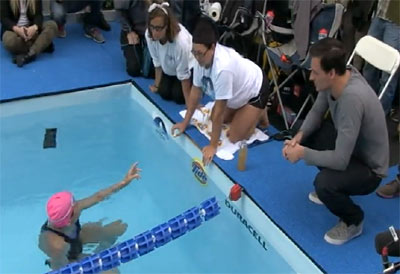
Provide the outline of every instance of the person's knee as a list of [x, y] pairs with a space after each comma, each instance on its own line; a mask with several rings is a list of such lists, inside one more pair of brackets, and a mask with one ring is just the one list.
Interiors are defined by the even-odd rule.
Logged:
[[129, 54], [131, 55], [125, 55], [126, 57], [126, 70], [128, 74], [132, 77], [137, 77], [141, 75], [141, 68], [139, 63], [136, 59], [136, 55], [135, 57], [134, 54]]
[[55, 37], [57, 35], [58, 29], [56, 21], [50, 20], [43, 23], [43, 27], [42, 32], [44, 32], [48, 33], [53, 37]]
[[14, 54], [19, 54], [21, 50], [21, 45], [22, 41], [21, 40], [15, 33], [10, 31], [6, 31], [3, 35], [2, 40], [4, 47], [10, 52]]
[[227, 132], [227, 136], [230, 142], [234, 144], [235, 143], [242, 140], [234, 131], [230, 130]]
[[137, 77], [141, 76], [141, 71], [139, 67], [131, 66], [130, 66], [127, 64], [126, 70], [129, 76], [130, 75], [132, 77]]
[[126, 232], [128, 225], [120, 220], [117, 220], [117, 221], [110, 223], [104, 226], [103, 228], [108, 236], [111, 237], [120, 236]]
[[172, 100], [172, 93], [170, 89], [168, 88], [169, 86], [162, 83], [162, 80], [161, 82], [158, 89], [158, 93], [164, 100], [168, 100], [168, 101]]
[[179, 89], [175, 88], [172, 93], [172, 97], [173, 101], [177, 103], [178, 104], [183, 104], [185, 103], [185, 99], [183, 94], [182, 89]]
[[316, 193], [319, 194], [325, 193], [329, 190], [330, 186], [329, 180], [329, 176], [328, 172], [325, 171], [327, 170], [321, 170], [316, 176], [314, 181], [314, 185]]

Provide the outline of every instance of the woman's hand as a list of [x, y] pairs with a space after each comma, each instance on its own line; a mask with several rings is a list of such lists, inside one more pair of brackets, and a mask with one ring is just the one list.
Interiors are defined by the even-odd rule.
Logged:
[[133, 179], [138, 179], [140, 178], [140, 174], [138, 173], [142, 170], [137, 167], [138, 163], [136, 161], [131, 167], [125, 177], [122, 184], [125, 186], [129, 184]]
[[174, 124], [171, 128], [171, 135], [174, 137], [181, 135], [185, 130], [187, 126], [184, 122], [182, 122]]
[[15, 33], [26, 41], [26, 37], [25, 32], [23, 27], [15, 26], [14, 25], [13, 30]]
[[25, 28], [26, 32], [26, 41], [31, 40], [36, 33], [37, 33], [38, 29], [37, 25], [32, 25], [32, 26]]
[[158, 90], [158, 85], [157, 87], [154, 83], [153, 85], [150, 85], [149, 88], [151, 92], [156, 93]]
[[127, 34], [127, 36], [128, 44], [130, 45], [134, 45], [138, 44], [140, 40], [139, 37], [136, 32], [132, 31]]
[[205, 146], [202, 151], [203, 155], [203, 163], [204, 165], [208, 165], [212, 160], [217, 150], [213, 145], [207, 145], [209, 146]]

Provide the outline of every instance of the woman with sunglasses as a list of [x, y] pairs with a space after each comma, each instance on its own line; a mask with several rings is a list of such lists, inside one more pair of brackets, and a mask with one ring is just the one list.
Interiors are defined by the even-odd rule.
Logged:
[[91, 254], [82, 254], [84, 244], [89, 243], [98, 243], [99, 245], [95, 253], [108, 248], [127, 230], [127, 224], [119, 220], [103, 226], [101, 222], [87, 223], [81, 226], [79, 219], [82, 211], [91, 207], [130, 184], [131, 180], [140, 178], [140, 170], [135, 162], [131, 167], [123, 180], [84, 199], [75, 201], [74, 197], [71, 192], [65, 191], [57, 193], [51, 196], [47, 203], [47, 211], [48, 219], [42, 227], [39, 237], [39, 248], [50, 257], [45, 263], [52, 269], [58, 269], [73, 261], [81, 259]]
[[155, 68], [155, 80], [154, 84], [150, 86], [150, 91], [159, 93], [162, 98], [166, 100], [172, 100], [180, 105], [188, 101], [191, 85], [191, 70], [194, 64], [194, 58], [191, 53], [192, 41], [192, 37], [183, 25], [179, 24], [169, 7], [169, 3], [152, 3], [149, 8], [148, 27], [145, 35], [147, 43]]
[[229, 124], [228, 139], [233, 143], [248, 139], [254, 132], [255, 128], [260, 122], [268, 123], [266, 108], [269, 92], [269, 83], [265, 74], [259, 66], [248, 59], [244, 58], [233, 49], [224, 46], [218, 43], [218, 31], [211, 18], [203, 17], [198, 20], [193, 32], [193, 48], [192, 53], [196, 59], [193, 76], [193, 83], [188, 104], [188, 109], [182, 122], [173, 125], [172, 130], [173, 137], [183, 133], [190, 122], [203, 92], [210, 96], [215, 102], [211, 115], [212, 127], [210, 143], [202, 149], [204, 165], [210, 163], [217, 151], [223, 123]]

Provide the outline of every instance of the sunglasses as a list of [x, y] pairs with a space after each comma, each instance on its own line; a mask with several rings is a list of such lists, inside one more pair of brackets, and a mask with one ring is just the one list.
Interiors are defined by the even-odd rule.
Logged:
[[149, 27], [150, 30], [159, 32], [163, 30], [164, 28], [165, 30], [166, 25], [162, 26], [155, 26], [150, 24]]
[[191, 54], [192, 53], [194, 57], [204, 57], [209, 50], [208, 48], [207, 50], [206, 50], [203, 52], [199, 51], [191, 50]]

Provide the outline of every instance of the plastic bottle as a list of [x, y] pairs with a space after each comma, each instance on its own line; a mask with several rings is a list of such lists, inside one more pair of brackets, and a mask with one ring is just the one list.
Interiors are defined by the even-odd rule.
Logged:
[[239, 151], [238, 156], [238, 164], [237, 166], [238, 170], [243, 171], [246, 169], [247, 154], [247, 150], [248, 150], [246, 141], [242, 141], [244, 142], [241, 142]]
[[318, 40], [323, 40], [321, 39], [327, 38], [328, 34], [328, 33], [327, 29], [323, 28], [322, 27], [319, 31], [318, 36]]

